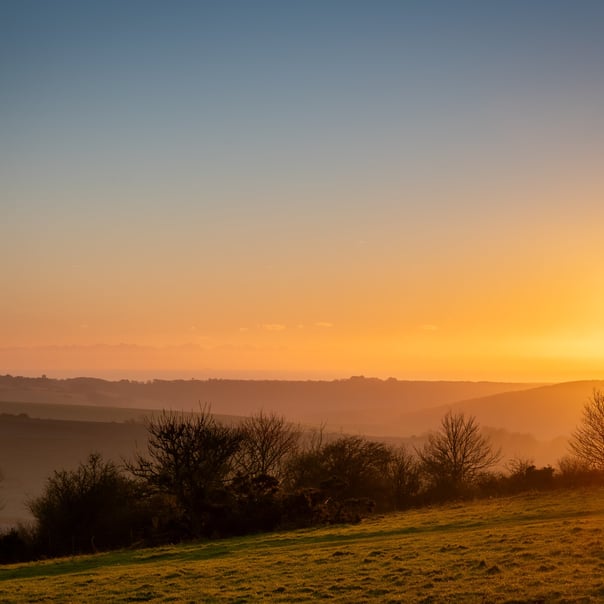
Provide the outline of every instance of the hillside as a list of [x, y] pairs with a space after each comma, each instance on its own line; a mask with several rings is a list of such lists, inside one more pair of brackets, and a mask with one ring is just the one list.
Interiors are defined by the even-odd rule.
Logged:
[[0, 414], [0, 468], [3, 478], [0, 488], [0, 529], [28, 519], [30, 515], [25, 506], [26, 499], [41, 493], [45, 480], [56, 470], [73, 469], [92, 452], [99, 452], [106, 458], [118, 462], [131, 456], [136, 445], [145, 446], [147, 439], [146, 429], [142, 423], [126, 423], [31, 419], [27, 417]]
[[[122, 417], [122, 421], [108, 421], [73, 419], [83, 417], [90, 408], [75, 405], [67, 406], [0, 402], [0, 468], [4, 479], [0, 486], [0, 529], [29, 519], [30, 515], [25, 505], [26, 499], [41, 493], [46, 479], [56, 470], [73, 469], [92, 452], [100, 452], [105, 458], [121, 463], [124, 458], [130, 458], [136, 449], [145, 449], [147, 434], [144, 424], [139, 419], [140, 410], [100, 408], [101, 417], [108, 418], [112, 412]], [[511, 458], [530, 458], [538, 465], [555, 464], [567, 451], [567, 439], [540, 441], [528, 434], [516, 434], [500, 429], [486, 429], [487, 434], [496, 448], [500, 448], [503, 453], [503, 465]], [[373, 435], [375, 439], [384, 441], [395, 446], [403, 444], [410, 450], [423, 445], [425, 437], [382, 437]], [[36, 413], [41, 407], [56, 415], [71, 412], [71, 417], [66, 419], [39, 419], [29, 414]], [[242, 418], [233, 416], [215, 416], [222, 423], [237, 423]], [[323, 433], [325, 441], [341, 436], [341, 432], [327, 432]], [[437, 428], [438, 420], [432, 427]]]
[[357, 377], [345, 380], [323, 381], [265, 381], [243, 380], [189, 380], [137, 382], [125, 380], [114, 382], [91, 378], [79, 378], [62, 380], [0, 376], [0, 401], [64, 405], [81, 405], [93, 407], [194, 410], [201, 404], [209, 404], [214, 414], [246, 416], [263, 409], [284, 415], [290, 421], [313, 425], [326, 424], [329, 429], [383, 435], [404, 436], [411, 433], [400, 420], [401, 414], [499, 393], [525, 390], [535, 385], [512, 383], [404, 381]]
[[567, 437], [572, 433], [580, 421], [583, 407], [595, 389], [604, 389], [604, 381], [579, 381], [538, 387], [522, 391], [499, 393], [491, 395], [434, 407], [429, 409], [399, 415], [397, 425], [406, 425], [406, 432], [421, 433], [431, 429], [449, 408], [476, 416], [481, 425], [505, 429], [511, 432], [531, 434], [538, 438], [547, 440], [562, 436]]
[[341, 602], [464, 602], [468, 603], [539, 602], [601, 602], [604, 597], [604, 489], [549, 492], [423, 509], [372, 518], [353, 526], [335, 526], [149, 549], [124, 551], [2, 567], [0, 571], [0, 600], [9, 604], [29, 602], [76, 602], [101, 603], [113, 601], [182, 602], [309, 602], [326, 599]]
[[421, 446], [425, 433], [436, 428], [447, 409], [455, 408], [476, 416], [496, 446], [502, 449], [505, 461], [515, 457], [531, 459], [539, 466], [556, 463], [567, 451], [567, 438], [579, 421], [583, 404], [595, 388], [603, 388], [603, 382], [578, 382], [536, 387], [525, 384], [501, 384], [462, 382], [405, 382], [359, 378], [330, 382], [266, 382], [222, 380], [194, 381], [114, 382], [85, 378], [64, 380], [4, 377], [0, 378], [0, 467], [5, 479], [0, 485], [0, 525], [10, 525], [29, 516], [24, 504], [25, 498], [40, 493], [45, 479], [55, 470], [74, 467], [94, 450], [115, 461], [130, 456], [137, 445], [144, 446], [147, 436], [141, 420], [162, 408], [199, 409], [199, 401], [211, 403], [213, 413], [222, 421], [231, 422], [262, 409], [278, 411], [291, 421], [309, 426], [325, 425], [326, 432], [362, 434], [396, 444], [403, 443], [410, 447]]

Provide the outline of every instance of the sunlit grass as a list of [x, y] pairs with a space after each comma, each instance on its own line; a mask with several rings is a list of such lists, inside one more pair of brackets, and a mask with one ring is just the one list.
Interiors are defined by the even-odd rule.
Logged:
[[326, 599], [344, 602], [604, 602], [604, 488], [596, 489], [528, 495], [412, 511], [370, 519], [356, 525], [293, 531], [219, 541], [119, 552], [0, 567], [0, 602], [254, 602], [261, 601], [302, 602]]

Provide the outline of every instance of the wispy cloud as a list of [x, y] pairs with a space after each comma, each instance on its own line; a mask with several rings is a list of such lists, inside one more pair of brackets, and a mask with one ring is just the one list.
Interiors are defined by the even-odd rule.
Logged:
[[333, 323], [329, 322], [316, 322], [315, 325], [316, 327], [325, 328], [331, 328], [334, 326]]
[[282, 324], [274, 323], [270, 323], [268, 324], [262, 324], [262, 328], [267, 331], [282, 331], [286, 329], [286, 326]]
[[421, 324], [423, 325], [419, 325], [419, 329], [426, 332], [433, 332], [438, 330], [438, 326], [433, 324]]

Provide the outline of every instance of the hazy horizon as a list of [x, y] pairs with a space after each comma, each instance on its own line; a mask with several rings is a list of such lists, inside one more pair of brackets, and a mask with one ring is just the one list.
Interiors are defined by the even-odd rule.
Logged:
[[335, 378], [359, 375], [405, 379], [558, 382], [602, 377], [604, 369], [604, 283], [598, 277], [603, 260], [604, 187], [601, 160], [604, 155], [604, 3], [588, 0], [484, 3], [468, 2], [275, 2], [130, 0], [29, 2], [4, 0], [0, 22], [0, 201], [0, 252], [4, 294], [0, 299], [0, 373], [59, 376], [87, 373], [102, 376], [286, 376]]
[[190, 370], [168, 369], [141, 369], [137, 370], [119, 369], [90, 369], [82, 368], [74, 370], [68, 368], [53, 370], [6, 370], [2, 369], [0, 376], [21, 377], [31, 379], [47, 378], [51, 380], [96, 379], [112, 382], [122, 381], [147, 382], [155, 380], [166, 381], [187, 381], [192, 380], [201, 381], [216, 380], [239, 381], [272, 381], [329, 382], [344, 381], [358, 378], [370, 380], [407, 382], [480, 383], [525, 384], [530, 387], [583, 382], [600, 382], [604, 377], [590, 375], [575, 379], [550, 379], [534, 380], [499, 377], [494, 378], [477, 376], [435, 376], [431, 374], [407, 376], [403, 375], [379, 375], [367, 373], [351, 374], [322, 371], [309, 371], [299, 370], [295, 371], [259, 370], [252, 371], [236, 370], [216, 370], [209, 368], [195, 368]]
[[[171, 354], [164, 355], [162, 347], [144, 347], [136, 345], [118, 344], [114, 345], [59, 346], [7, 348], [0, 348], [0, 374], [37, 378], [43, 376], [56, 379], [66, 379], [84, 377], [111, 380], [190, 380], [224, 379], [241, 380], [339, 380], [359, 376], [383, 380], [392, 379], [403, 381], [448, 381], [493, 382], [539, 384], [552, 384], [579, 381], [604, 380], [604, 371], [570, 368], [565, 370], [533, 371], [506, 370], [501, 368], [490, 368], [483, 370], [466, 370], [434, 371], [427, 368], [423, 370], [375, 371], [337, 371], [319, 368], [307, 369], [302, 368], [284, 369], [258, 368], [253, 369], [222, 367], [198, 366], [193, 358], [188, 367], [167, 367], [161, 364], [165, 358], [174, 358]], [[122, 356], [132, 360], [134, 350], [140, 355], [138, 365], [118, 367], [113, 363]], [[196, 349], [195, 345], [187, 344], [182, 346], [166, 347], [167, 351]]]

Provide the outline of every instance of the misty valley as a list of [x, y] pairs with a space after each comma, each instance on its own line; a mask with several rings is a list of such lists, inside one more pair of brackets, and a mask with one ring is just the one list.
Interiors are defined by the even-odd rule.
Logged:
[[[604, 397], [595, 381], [551, 385], [445, 382], [407, 382], [359, 377], [329, 382], [182, 381], [116, 382], [83, 378], [63, 380], [6, 376], [0, 376], [0, 461], [2, 469], [0, 555], [0, 594], [6, 602], [32, 601], [35, 597], [35, 580], [44, 569], [29, 560], [56, 559], [51, 575], [77, 578], [91, 562], [95, 583], [103, 584], [118, 571], [135, 584], [144, 580], [143, 569], [178, 579], [167, 584], [145, 581], [133, 592], [115, 591], [115, 600], [163, 601], [175, 591], [208, 601], [310, 599], [332, 597], [345, 601], [396, 597], [400, 601], [416, 601], [425, 594], [468, 601], [500, 601], [504, 594], [532, 593], [532, 602], [577, 591], [577, 577], [604, 565], [602, 487], [604, 480], [604, 444], [598, 434], [604, 422]], [[301, 593], [289, 574], [270, 575], [263, 551], [290, 565], [316, 587]], [[225, 576], [243, 563], [243, 556], [263, 568], [268, 580], [224, 582]], [[184, 570], [197, 563], [213, 575], [206, 587], [190, 587]], [[44, 587], [42, 600], [63, 601], [66, 596], [54, 579]], [[518, 583], [515, 569], [520, 558], [531, 559], [526, 584]], [[604, 595], [604, 582], [581, 586], [588, 600]], [[579, 551], [589, 552], [569, 578], [564, 557], [576, 558]], [[567, 549], [553, 552], [554, 531], [567, 536]], [[76, 579], [75, 588], [81, 599], [94, 602], [94, 595]], [[340, 578], [340, 584], [312, 569], [316, 563]], [[543, 592], [542, 573], [558, 573], [555, 581]], [[332, 422], [314, 422], [328, 408]], [[577, 497], [595, 498], [592, 506], [579, 505]], [[357, 586], [353, 561], [366, 583]], [[482, 425], [482, 421], [501, 419], [500, 425]], [[526, 426], [523, 434], [512, 430], [519, 422]], [[211, 570], [216, 555], [225, 563]], [[569, 424], [552, 438], [565, 419]]]
[[450, 408], [475, 416], [496, 447], [502, 449], [502, 464], [512, 459], [531, 460], [537, 467], [554, 465], [568, 453], [568, 437], [580, 419], [582, 405], [599, 382], [585, 382], [555, 385], [501, 384], [482, 382], [412, 382], [358, 377], [328, 382], [312, 381], [299, 382], [227, 380], [187, 381], [114, 382], [85, 378], [62, 380], [0, 376], [0, 469], [4, 477], [0, 493], [4, 505], [0, 513], [0, 524], [5, 527], [31, 519], [24, 501], [40, 493], [45, 481], [54, 470], [73, 469], [91, 453], [96, 452], [117, 463], [129, 458], [138, 449], [144, 449], [147, 438], [144, 421], [163, 409], [178, 411], [198, 411], [200, 404], [207, 404], [219, 421], [234, 423], [261, 410], [277, 413], [292, 423], [311, 429], [321, 427], [330, 438], [343, 434], [361, 435], [394, 445], [421, 446], [428, 432], [437, 429], [442, 416]]

